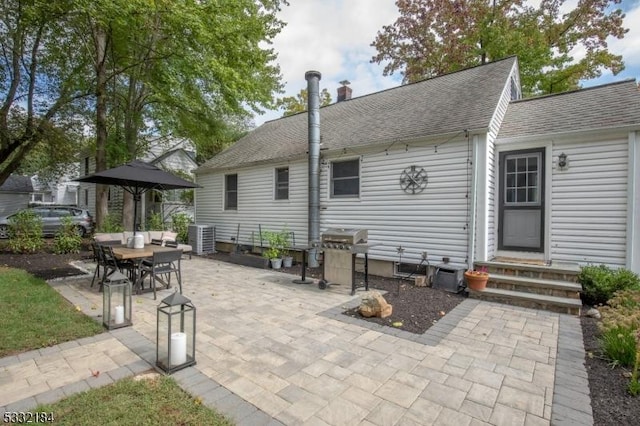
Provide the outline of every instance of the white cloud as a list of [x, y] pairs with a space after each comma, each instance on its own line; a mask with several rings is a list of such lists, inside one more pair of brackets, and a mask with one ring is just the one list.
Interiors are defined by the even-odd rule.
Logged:
[[[278, 63], [282, 73], [285, 93], [281, 96], [293, 96], [306, 87], [305, 72], [309, 70], [321, 71], [320, 87], [328, 89], [334, 101], [340, 80], [350, 80], [354, 97], [400, 85], [400, 76], [382, 77], [383, 67], [369, 62], [376, 50], [370, 45], [384, 25], [392, 24], [399, 15], [394, 0], [291, 0], [289, 7], [284, 7], [278, 17], [288, 24], [275, 39], [273, 47], [278, 54]], [[265, 121], [281, 117], [282, 111], [269, 111], [263, 115], [255, 117], [255, 122], [258, 126]]]

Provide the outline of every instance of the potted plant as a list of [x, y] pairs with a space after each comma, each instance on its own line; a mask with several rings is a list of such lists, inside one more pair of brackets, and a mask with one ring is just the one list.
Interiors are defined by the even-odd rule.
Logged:
[[486, 267], [482, 267], [478, 270], [467, 270], [464, 274], [467, 285], [468, 288], [475, 291], [481, 291], [485, 289], [487, 282], [489, 278], [489, 274], [487, 271]]
[[273, 269], [280, 269], [282, 265], [282, 263], [281, 254], [279, 249], [275, 247], [270, 247], [264, 251], [263, 252], [263, 257], [264, 257], [270, 260], [271, 265]]

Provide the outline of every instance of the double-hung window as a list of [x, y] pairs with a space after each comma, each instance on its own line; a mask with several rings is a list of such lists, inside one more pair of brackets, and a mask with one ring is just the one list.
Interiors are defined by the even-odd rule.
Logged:
[[237, 210], [237, 195], [238, 174], [231, 174], [229, 175], [225, 175], [225, 201], [224, 210]]
[[289, 197], [289, 167], [283, 167], [281, 168], [276, 168], [275, 173], [275, 200], [287, 200]]
[[331, 165], [331, 198], [354, 198], [359, 196], [359, 192], [360, 180], [359, 176], [360, 170], [360, 162], [358, 158], [353, 160], [341, 161], [334, 161]]

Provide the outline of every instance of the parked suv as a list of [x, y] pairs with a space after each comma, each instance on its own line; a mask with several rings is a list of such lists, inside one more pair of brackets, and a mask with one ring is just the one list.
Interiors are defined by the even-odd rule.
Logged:
[[[87, 210], [74, 207], [64, 206], [39, 206], [34, 208], [24, 209], [30, 211], [41, 218], [44, 236], [54, 236], [62, 226], [62, 217], [71, 217], [73, 223], [77, 225], [78, 234], [82, 236], [89, 234], [93, 231], [93, 218]], [[17, 212], [8, 216], [0, 218], [0, 238], [8, 238], [9, 220], [19, 212]]]

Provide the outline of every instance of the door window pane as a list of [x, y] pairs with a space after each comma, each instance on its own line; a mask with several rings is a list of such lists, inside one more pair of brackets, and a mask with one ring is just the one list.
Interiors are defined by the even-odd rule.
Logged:
[[539, 204], [539, 198], [540, 172], [539, 167], [541, 156], [540, 152], [533, 154], [524, 154], [508, 156], [504, 161], [505, 162], [504, 197], [505, 203], [516, 204]]

